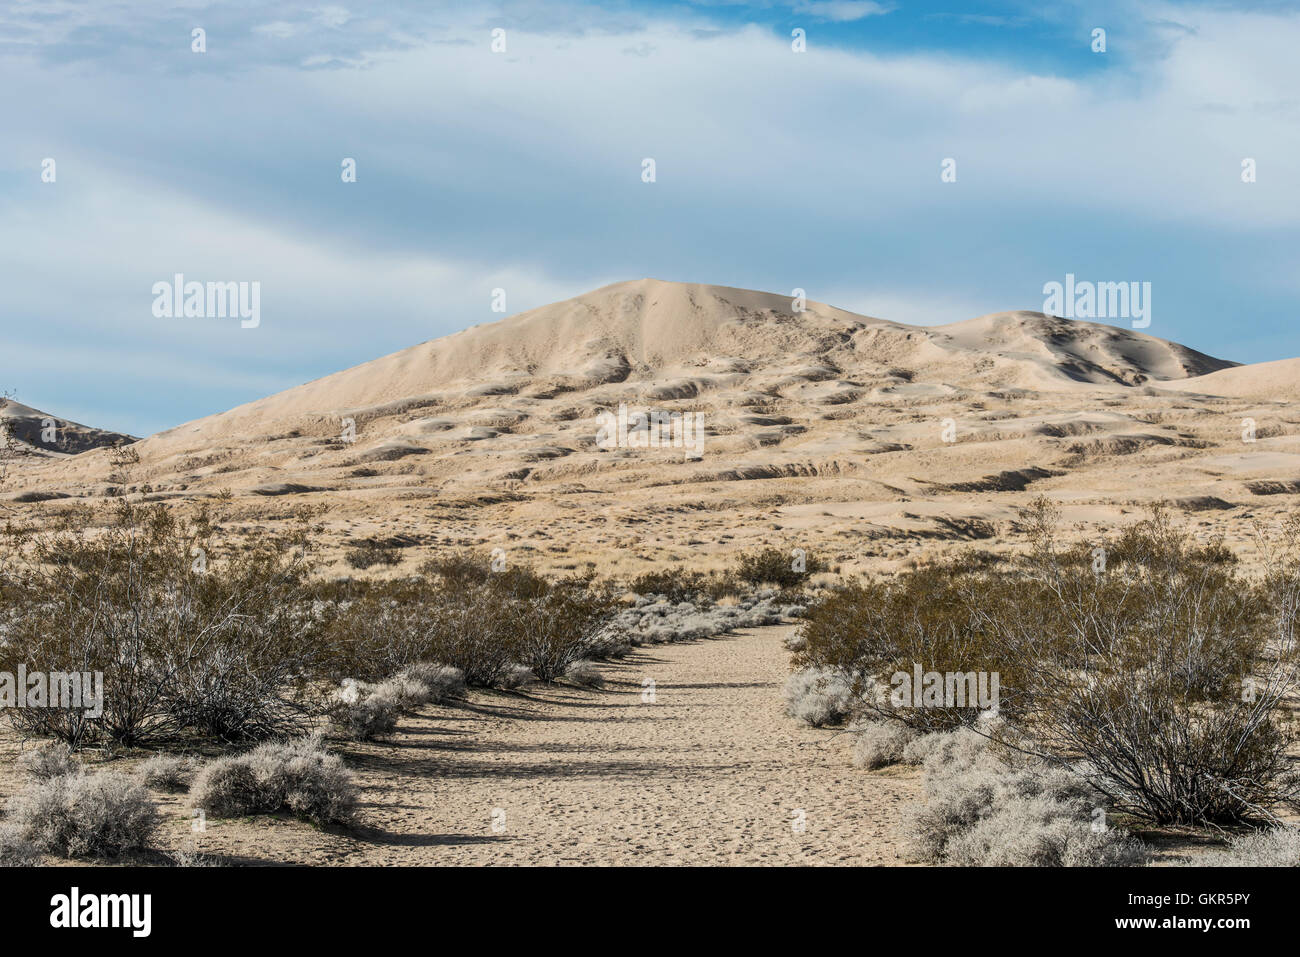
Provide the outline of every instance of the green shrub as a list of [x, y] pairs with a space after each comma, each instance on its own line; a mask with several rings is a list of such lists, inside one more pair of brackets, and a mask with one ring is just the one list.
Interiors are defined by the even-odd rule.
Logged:
[[7, 639], [0, 649], [0, 671], [39, 662], [44, 671], [103, 672], [103, 714], [94, 718], [80, 708], [6, 709], [22, 732], [55, 736], [75, 747], [97, 740], [132, 745], [187, 730], [231, 739], [266, 736], [295, 729], [304, 721], [306, 677], [321, 655], [320, 630], [304, 593], [308, 566], [304, 536], [263, 536], [244, 551], [218, 550], [206, 512], [188, 521], [163, 506], [139, 507], [122, 502], [109, 509], [74, 508], [60, 514], [57, 525], [48, 531], [12, 525], [5, 529], [0, 591], [5, 599], [0, 618]]
[[662, 595], [672, 602], [677, 603], [696, 600], [702, 594], [706, 594], [709, 584], [709, 577], [699, 572], [689, 572], [679, 567], [659, 570], [642, 574], [630, 583], [630, 590], [639, 595], [647, 596]]
[[354, 569], [363, 570], [379, 565], [391, 567], [401, 563], [401, 554], [399, 549], [372, 541], [365, 541], [349, 547], [344, 551], [344, 559], [347, 564]]
[[795, 588], [802, 585], [813, 575], [827, 570], [828, 566], [820, 557], [811, 552], [804, 552], [801, 563], [793, 553], [777, 548], [767, 548], [758, 552], [743, 554], [739, 557], [737, 572], [739, 579], [752, 585], [773, 584], [785, 589]]

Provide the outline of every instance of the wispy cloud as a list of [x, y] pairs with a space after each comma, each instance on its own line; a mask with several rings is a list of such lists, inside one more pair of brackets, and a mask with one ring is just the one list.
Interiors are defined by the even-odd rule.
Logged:
[[871, 0], [799, 0], [794, 6], [794, 12], [834, 22], [851, 22], [874, 16], [880, 16], [888, 13], [895, 9], [894, 5], [875, 2]]

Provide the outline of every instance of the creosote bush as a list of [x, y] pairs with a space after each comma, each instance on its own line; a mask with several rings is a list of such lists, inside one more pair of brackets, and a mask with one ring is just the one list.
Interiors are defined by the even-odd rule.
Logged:
[[307, 571], [305, 536], [261, 536], [242, 551], [218, 549], [206, 511], [189, 520], [161, 505], [145, 507], [122, 502], [107, 508], [74, 507], [57, 514], [51, 527], [6, 526], [0, 545], [0, 670], [15, 672], [20, 664], [51, 672], [103, 673], [103, 714], [96, 717], [77, 707], [5, 709], [10, 719], [22, 733], [53, 736], [76, 748], [95, 741], [131, 745], [183, 733], [198, 733], [228, 740], [265, 737], [299, 729], [311, 707], [305, 699], [306, 678], [322, 656], [321, 634], [304, 594]]
[[[1110, 541], [1061, 546], [1055, 537], [1059, 518], [1051, 504], [1042, 499], [1021, 516], [1032, 546], [1027, 554], [1003, 560], [981, 553], [919, 566], [892, 579], [851, 583], [822, 597], [810, 608], [794, 658], [797, 667], [842, 673], [855, 694], [890, 685], [896, 672], [998, 673], [1004, 738], [1056, 767], [1068, 764], [1113, 810], [1159, 824], [1223, 824], [1274, 817], [1274, 809], [1300, 799], [1300, 784], [1287, 754], [1296, 734], [1284, 704], [1296, 688], [1298, 614], [1300, 610], [1300, 525], [1291, 524], [1280, 545], [1267, 543], [1268, 568], [1259, 576], [1247, 577], [1220, 542], [1198, 543], [1159, 507]], [[866, 694], [868, 709], [924, 732], [953, 730], [974, 723], [979, 710], [947, 701], [933, 707], [899, 706]]]
[[813, 575], [827, 570], [828, 566], [818, 555], [805, 551], [801, 563], [797, 562], [792, 550], [788, 551], [778, 548], [767, 548], [755, 553], [742, 554], [738, 559], [737, 578], [751, 585], [773, 584], [785, 589], [792, 589], [804, 585]]
[[629, 583], [630, 590], [639, 595], [652, 596], [661, 596], [674, 603], [694, 600], [700, 595], [709, 593], [710, 577], [700, 572], [677, 568], [658, 570], [642, 574]]
[[372, 541], [367, 541], [349, 547], [344, 554], [344, 558], [347, 564], [354, 569], [365, 570], [375, 566], [394, 566], [401, 563], [401, 554], [397, 548]]
[[549, 580], [520, 565], [493, 572], [490, 557], [456, 553], [424, 563], [421, 578], [381, 583], [354, 583], [349, 593], [336, 603], [329, 630], [329, 641], [335, 652], [332, 680], [354, 677], [374, 682], [421, 663], [436, 662], [458, 670], [468, 686], [499, 687], [512, 665], [523, 664], [540, 680], [551, 681], [561, 677], [570, 663], [579, 659], [621, 652], [621, 645], [603, 633], [616, 608], [611, 593], [584, 576]]

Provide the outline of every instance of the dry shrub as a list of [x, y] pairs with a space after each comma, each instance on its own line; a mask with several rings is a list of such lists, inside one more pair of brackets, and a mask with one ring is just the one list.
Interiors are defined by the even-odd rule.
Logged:
[[788, 715], [815, 727], [838, 724], [851, 715], [856, 700], [852, 684], [846, 676], [838, 670], [822, 668], [807, 668], [796, 672], [787, 680], [784, 691]]
[[428, 703], [431, 697], [428, 686], [422, 682], [401, 673], [380, 683], [373, 690], [374, 695], [394, 701], [401, 709], [412, 709]]
[[36, 778], [44, 780], [70, 774], [80, 773], [82, 765], [73, 755], [68, 745], [62, 742], [46, 742], [20, 756], [18, 763], [27, 773]]
[[18, 840], [27, 842], [41, 851], [68, 857], [113, 856], [125, 851], [146, 847], [158, 823], [157, 811], [143, 786], [123, 775], [98, 772], [89, 774], [74, 773], [37, 781], [9, 801], [8, 822], [14, 827]]
[[511, 663], [504, 669], [499, 680], [499, 687], [510, 690], [516, 689], [525, 686], [537, 678], [528, 666], [518, 663]]
[[593, 688], [603, 688], [606, 681], [595, 663], [584, 659], [580, 659], [570, 663], [565, 669], [565, 677], [577, 685]]
[[466, 690], [465, 676], [461, 670], [452, 666], [427, 662], [419, 662], [407, 666], [396, 675], [400, 679], [415, 682], [424, 687], [429, 701], [439, 704], [445, 704], [453, 700], [464, 697]]
[[1007, 761], [990, 750], [984, 737], [972, 730], [961, 729], [940, 736], [924, 765], [925, 804], [911, 812], [908, 819], [909, 849], [923, 861], [968, 866], [1130, 866], [1144, 863], [1147, 853], [1141, 844], [1117, 828], [1094, 829], [1101, 798], [1078, 775], [1035, 759]]
[[156, 754], [145, 761], [139, 768], [137, 772], [144, 784], [151, 789], [172, 792], [185, 791], [199, 766], [199, 762], [192, 757], [167, 754]]
[[330, 710], [331, 719], [338, 730], [349, 739], [359, 741], [369, 741], [389, 734], [395, 730], [404, 705], [401, 686], [392, 682], [377, 686], [356, 682], [345, 682]]
[[167, 852], [173, 867], [213, 867], [220, 866], [219, 859], [199, 852], [193, 848], [189, 847]]
[[1263, 830], [1259, 830], [1230, 838], [1228, 849], [1187, 862], [1194, 865], [1241, 867], [1300, 867], [1300, 830], [1293, 826], [1284, 826]]
[[213, 816], [226, 817], [286, 811], [304, 819], [323, 824], [350, 824], [356, 819], [358, 791], [352, 774], [344, 766], [340, 757], [325, 750], [321, 736], [317, 734], [285, 742], [266, 742], [244, 755], [219, 758], [207, 764], [198, 774], [191, 789], [191, 806]]
[[871, 769], [904, 762], [906, 747], [919, 737], [919, 732], [898, 720], [865, 721], [855, 726], [856, 737], [853, 755], [854, 764]]
[[22, 830], [11, 823], [0, 824], [0, 867], [18, 867], [37, 866], [43, 863], [40, 850], [24, 836]]

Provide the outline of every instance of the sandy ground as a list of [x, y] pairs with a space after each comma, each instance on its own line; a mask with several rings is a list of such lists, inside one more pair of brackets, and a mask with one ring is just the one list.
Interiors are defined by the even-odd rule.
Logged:
[[[537, 686], [525, 694], [475, 693], [467, 707], [424, 707], [387, 743], [341, 746], [362, 785], [363, 826], [352, 832], [318, 828], [289, 818], [207, 819], [205, 831], [194, 834], [183, 795], [158, 795], [165, 819], [156, 843], [165, 849], [192, 848], [230, 864], [276, 863], [434, 865], [533, 864], [900, 864], [898, 827], [902, 808], [920, 797], [918, 772], [867, 773], [851, 765], [849, 736], [801, 727], [783, 714], [781, 690], [790, 656], [781, 644], [790, 627], [776, 627], [701, 641], [648, 648], [621, 662], [601, 665], [610, 682], [605, 690]], [[13, 739], [5, 740], [3, 790], [10, 794], [22, 782], [12, 768]], [[654, 680], [655, 702], [642, 702], [644, 679]], [[110, 762], [126, 770], [135, 759]]]

